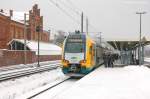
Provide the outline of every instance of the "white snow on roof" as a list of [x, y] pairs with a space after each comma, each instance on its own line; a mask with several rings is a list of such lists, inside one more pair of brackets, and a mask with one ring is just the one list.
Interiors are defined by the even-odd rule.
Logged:
[[5, 12], [0, 12], [0, 14], [4, 15], [5, 16], [9, 16], [11, 15], [7, 12], [9, 11], [3, 11]]
[[28, 12], [23, 12], [13, 11], [13, 15], [11, 19], [18, 22], [23, 23], [24, 23], [24, 14], [26, 13], [27, 15], [26, 16], [26, 20], [29, 20], [29, 13]]
[[[16, 22], [24, 23], [24, 15], [26, 12], [27, 16], [26, 14], [26, 20], [29, 20], [29, 12], [17, 11], [13, 11], [13, 17], [12, 15], [11, 20], [18, 21]], [[3, 10], [3, 12], [0, 12], [0, 14], [1, 14], [8, 17], [10, 16], [10, 14], [9, 10]]]
[[[40, 49], [39, 53], [41, 54], [39, 55], [61, 55], [62, 48], [58, 46], [51, 43], [40, 42], [40, 48], [39, 49]], [[38, 52], [38, 43], [37, 41], [28, 41], [28, 39], [26, 43], [27, 47], [32, 51], [35, 51], [37, 56]], [[16, 41], [24, 44], [24, 40], [22, 39], [14, 39], [10, 42], [8, 43], [11, 43], [12, 41]]]

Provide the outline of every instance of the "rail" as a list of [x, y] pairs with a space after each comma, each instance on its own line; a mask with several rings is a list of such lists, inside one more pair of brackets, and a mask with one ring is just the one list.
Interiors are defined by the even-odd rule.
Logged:
[[72, 78], [68, 78], [64, 79], [64, 80], [57, 83], [51, 86], [40, 91], [28, 97], [27, 99], [31, 99], [49, 90], [67, 81]]
[[5, 72], [0, 74], [0, 82], [3, 81], [11, 79], [25, 76], [38, 73], [51, 70], [56, 69], [62, 65], [60, 63], [56, 64], [44, 65], [40, 67], [27, 68], [22, 70], [23, 69], [9, 72]]

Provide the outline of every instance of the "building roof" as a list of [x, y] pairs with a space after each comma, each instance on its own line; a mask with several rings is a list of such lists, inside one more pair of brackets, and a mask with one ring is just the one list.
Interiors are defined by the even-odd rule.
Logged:
[[[13, 17], [12, 15], [11, 20], [21, 23], [25, 24], [24, 23], [24, 15], [26, 12], [27, 16], [26, 14], [26, 20], [29, 20], [29, 12], [17, 11], [13, 11]], [[2, 11], [4, 12], [0, 11], [0, 15], [1, 14], [5, 16], [10, 17], [10, 13], [9, 10], [4, 10]]]
[[1, 14], [5, 16], [10, 16], [10, 13], [7, 11], [3, 11], [5, 10], [1, 9], [0, 14]]
[[26, 20], [29, 20], [29, 13], [28, 12], [21, 12], [15, 11], [14, 10], [13, 15], [11, 18], [12, 20], [22, 23], [24, 23], [24, 14], [26, 13], [27, 15], [26, 16]]
[[[58, 46], [51, 43], [40, 42], [40, 55], [61, 55], [62, 48]], [[27, 39], [26, 44], [26, 45], [31, 51], [35, 51], [37, 56], [38, 52], [38, 42], [36, 41], [28, 41]], [[14, 39], [8, 43], [8, 45], [14, 42], [18, 42], [24, 44], [24, 39]]]

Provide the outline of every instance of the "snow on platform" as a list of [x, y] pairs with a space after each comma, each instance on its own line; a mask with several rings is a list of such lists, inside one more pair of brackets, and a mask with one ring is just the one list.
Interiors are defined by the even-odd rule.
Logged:
[[101, 67], [96, 70], [90, 74], [86, 76], [79, 81], [74, 84], [74, 86], [73, 86], [67, 90], [62, 92], [62, 93], [55, 98], [52, 99], [150, 99], [150, 93], [149, 95], [150, 89], [150, 69], [146, 67], [142, 66], [141, 67], [137, 66], [126, 66], [128, 67], [118, 68], [103, 68]]

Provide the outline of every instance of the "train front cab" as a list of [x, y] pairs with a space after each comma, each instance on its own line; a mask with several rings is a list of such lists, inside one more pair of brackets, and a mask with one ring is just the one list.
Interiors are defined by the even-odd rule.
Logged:
[[[67, 61], [64, 55], [66, 54], [64, 54], [62, 55], [62, 59], [63, 69], [62, 70], [64, 74], [74, 73], [77, 74], [84, 74], [84, 75], [89, 73], [90, 72], [95, 68], [96, 62], [96, 49], [95, 42], [93, 41], [87, 37], [86, 39], [85, 46], [84, 55], [84, 59], [79, 61], [79, 63], [77, 64], [72, 64], [68, 59]], [[74, 71], [71, 67], [72, 65], [76, 66], [78, 69]], [[64, 44], [63, 53], [65, 53], [64, 48], [65, 50], [65, 42]], [[72, 57], [74, 57], [73, 55]]]

